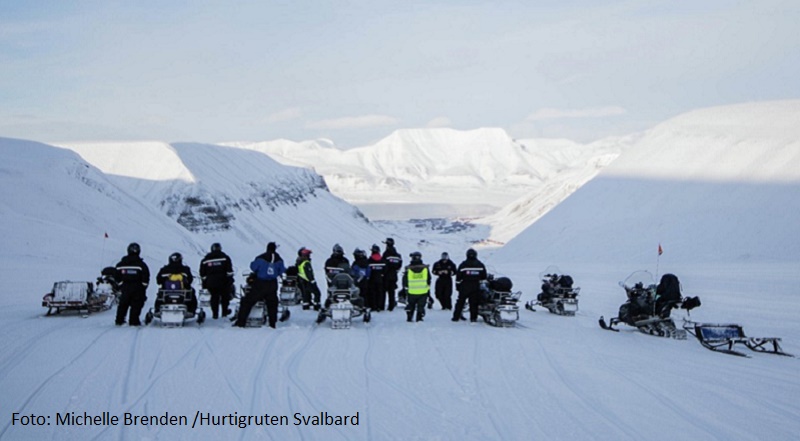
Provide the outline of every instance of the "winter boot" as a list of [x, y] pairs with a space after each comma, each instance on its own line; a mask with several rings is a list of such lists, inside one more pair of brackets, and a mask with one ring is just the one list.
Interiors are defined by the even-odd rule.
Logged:
[[413, 311], [407, 311], [407, 322], [412, 322], [413, 316]]

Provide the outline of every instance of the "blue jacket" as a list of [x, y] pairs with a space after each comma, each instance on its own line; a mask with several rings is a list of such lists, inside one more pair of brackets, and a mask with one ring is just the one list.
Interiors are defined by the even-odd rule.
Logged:
[[258, 280], [275, 280], [281, 276], [285, 271], [285, 267], [283, 261], [278, 253], [265, 253], [256, 257], [254, 261], [250, 263], [250, 268]]

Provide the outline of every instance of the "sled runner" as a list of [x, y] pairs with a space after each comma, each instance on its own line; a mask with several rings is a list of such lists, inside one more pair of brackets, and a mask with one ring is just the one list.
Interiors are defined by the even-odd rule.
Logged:
[[727, 354], [745, 357], [750, 357], [746, 353], [736, 350], [736, 345], [740, 344], [755, 352], [788, 356], [792, 357], [794, 356], [783, 351], [780, 345], [781, 339], [775, 337], [761, 338], [747, 337], [744, 333], [742, 326], [735, 324], [722, 324], [700, 323], [689, 321], [684, 321], [683, 328], [689, 333], [696, 337], [701, 344], [706, 348], [713, 351]]

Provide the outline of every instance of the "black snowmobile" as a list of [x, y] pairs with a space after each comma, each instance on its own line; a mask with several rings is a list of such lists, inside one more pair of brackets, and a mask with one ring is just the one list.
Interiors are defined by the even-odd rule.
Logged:
[[328, 297], [325, 303], [325, 307], [319, 312], [316, 323], [320, 324], [330, 317], [332, 329], [349, 329], [354, 318], [363, 316], [364, 323], [369, 323], [371, 319], [371, 310], [364, 306], [364, 299], [360, 294], [360, 290], [356, 285], [353, 279], [349, 274], [343, 273], [339, 273], [334, 276], [328, 289]]
[[487, 280], [481, 283], [481, 287], [480, 302], [478, 306], [478, 315], [487, 323], [492, 326], [499, 327], [514, 327], [519, 318], [519, 309], [518, 302], [522, 294], [520, 291], [512, 292], [513, 284], [511, 280], [507, 277], [499, 277], [495, 278], [493, 274], [489, 274]]
[[573, 286], [574, 282], [571, 276], [561, 273], [558, 268], [550, 265], [544, 273], [540, 273], [540, 277], [542, 281], [541, 292], [537, 295], [537, 299], [527, 302], [525, 306], [528, 310], [535, 311], [534, 307], [538, 305], [542, 306], [554, 314], [568, 316], [574, 316], [578, 309], [578, 296], [581, 288]]
[[670, 316], [672, 309], [679, 308], [689, 311], [701, 304], [699, 298], [695, 297], [682, 298], [679, 279], [674, 274], [664, 274], [658, 286], [655, 285], [653, 277], [648, 271], [635, 271], [624, 282], [620, 282], [620, 286], [624, 288], [627, 296], [627, 301], [620, 306], [618, 316], [610, 319], [610, 323], [606, 323], [604, 317], [599, 318], [599, 324], [604, 330], [619, 331], [613, 327], [621, 322], [633, 327], [646, 334], [685, 340], [687, 336], [686, 330], [678, 328]]

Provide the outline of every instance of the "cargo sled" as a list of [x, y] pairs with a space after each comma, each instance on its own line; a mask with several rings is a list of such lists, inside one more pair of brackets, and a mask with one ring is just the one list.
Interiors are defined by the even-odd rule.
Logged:
[[784, 352], [780, 345], [781, 339], [776, 337], [756, 338], [746, 336], [741, 325], [735, 324], [723, 324], [701, 323], [685, 320], [683, 326], [687, 332], [697, 338], [703, 347], [716, 352], [745, 357], [751, 357], [746, 353], [736, 350], [741, 345], [754, 352], [780, 355], [794, 357], [791, 354]]
[[108, 310], [118, 302], [119, 294], [118, 285], [115, 279], [116, 270], [112, 267], [107, 267], [101, 272], [101, 276], [97, 278], [96, 285], [91, 282], [81, 281], [65, 281], [55, 282], [51, 291], [43, 296], [42, 306], [48, 308], [47, 315], [59, 314], [63, 311], [77, 311], [85, 316], [93, 312], [98, 312]]

